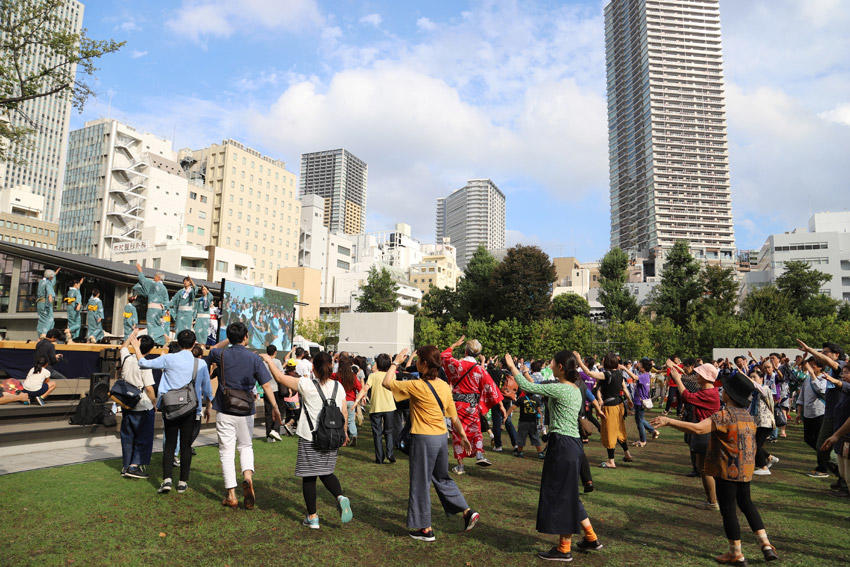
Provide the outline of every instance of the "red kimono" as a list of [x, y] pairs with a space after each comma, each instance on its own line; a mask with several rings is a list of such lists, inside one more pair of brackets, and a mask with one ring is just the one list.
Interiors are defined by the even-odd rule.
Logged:
[[450, 385], [453, 389], [453, 396], [459, 419], [472, 446], [472, 453], [468, 454], [464, 452], [458, 435], [452, 432], [453, 440], [453, 449], [456, 459], [466, 457], [473, 457], [484, 452], [483, 441], [480, 423], [480, 416], [485, 414], [502, 400], [503, 396], [487, 371], [475, 361], [469, 359], [457, 360], [452, 357], [452, 348], [447, 348], [441, 355], [442, 364]]

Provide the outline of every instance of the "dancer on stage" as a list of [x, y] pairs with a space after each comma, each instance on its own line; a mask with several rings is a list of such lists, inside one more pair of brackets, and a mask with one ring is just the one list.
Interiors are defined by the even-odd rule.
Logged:
[[104, 336], [104, 330], [102, 324], [104, 317], [104, 310], [102, 301], [100, 298], [100, 291], [95, 288], [86, 306], [87, 314], [87, 319], [86, 321], [88, 334], [87, 339], [90, 342], [99, 342]]
[[548, 443], [542, 472], [536, 528], [539, 533], [559, 535], [559, 544], [548, 551], [538, 553], [538, 557], [545, 560], [567, 562], [572, 561], [571, 548], [572, 534], [584, 534], [584, 538], [576, 547], [584, 551], [598, 550], [603, 547], [595, 533], [580, 499], [578, 489], [583, 449], [578, 427], [579, 412], [584, 402], [583, 382], [579, 378], [577, 357], [567, 351], [561, 351], [555, 355], [551, 367], [557, 383], [534, 384], [528, 370], [523, 364], [521, 373], [508, 353], [505, 360], [520, 389], [528, 393], [546, 396], [549, 400], [550, 424]]
[[451, 470], [460, 475], [465, 473], [463, 463], [465, 457], [475, 457], [477, 465], [488, 466], [492, 464], [484, 455], [483, 440], [480, 417], [502, 401], [503, 396], [488, 373], [475, 359], [482, 351], [481, 343], [475, 339], [466, 341], [464, 358], [460, 360], [452, 358], [452, 351], [464, 343], [464, 335], [452, 345], [441, 353], [441, 362], [453, 392], [453, 399], [457, 408], [457, 412], [473, 451], [464, 450], [461, 437], [453, 432], [453, 451], [458, 464]]
[[127, 303], [124, 308], [123, 313], [123, 329], [125, 342], [130, 336], [136, 328], [138, 324], [138, 314], [134, 303], [141, 290], [141, 286], [137, 283], [129, 293]]
[[70, 336], [70, 340], [75, 340], [79, 337], [81, 330], [81, 322], [82, 298], [80, 288], [85, 278], [77, 278], [67, 292], [65, 299], [68, 325], [68, 329]]
[[165, 346], [170, 328], [170, 319], [167, 315], [166, 306], [170, 303], [168, 292], [163, 282], [164, 274], [159, 271], [155, 273], [153, 281], [146, 277], [143, 273], [141, 264], [136, 263], [138, 274], [139, 284], [148, 301], [146, 318], [148, 335], [152, 337], [158, 346]]
[[200, 294], [196, 297], [194, 305], [194, 316], [195, 318], [194, 329], [198, 343], [202, 345], [206, 345], [210, 331], [210, 309], [212, 302], [212, 296], [206, 286], [201, 286], [200, 290]]
[[193, 323], [196, 306], [195, 308], [196, 287], [191, 277], [187, 276], [183, 279], [184, 288], [174, 294], [170, 302], [171, 312], [175, 314], [175, 335], [184, 329], [192, 330]]
[[55, 278], [61, 268], [57, 268], [55, 271], [48, 269], [44, 271], [44, 276], [38, 285], [37, 292], [37, 309], [38, 317], [37, 332], [39, 338], [43, 338], [49, 330], [54, 328]]

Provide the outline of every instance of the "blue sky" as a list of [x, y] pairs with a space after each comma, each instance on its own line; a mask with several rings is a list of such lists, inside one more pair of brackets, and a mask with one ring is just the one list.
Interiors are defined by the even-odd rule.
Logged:
[[[173, 0], [167, 1], [89, 0], [83, 22], [93, 37], [127, 40], [124, 50], [103, 60], [95, 86], [98, 95], [81, 115], [74, 114], [71, 127], [108, 115], [175, 141], [176, 147], [199, 147], [231, 137], [280, 159], [298, 173], [300, 153], [344, 146], [369, 164], [368, 231], [383, 230], [406, 221], [422, 241], [433, 240], [435, 199], [463, 185], [467, 178], [491, 177], [507, 196], [508, 241], [540, 244], [550, 255], [574, 255], [585, 261], [597, 260], [609, 247], [609, 214], [602, 1], [371, 2], [298, 0]], [[733, 206], [738, 247], [758, 249], [767, 234], [804, 226], [811, 211], [850, 209], [850, 61], [850, 3], [839, 0], [721, 0], [727, 95]]]

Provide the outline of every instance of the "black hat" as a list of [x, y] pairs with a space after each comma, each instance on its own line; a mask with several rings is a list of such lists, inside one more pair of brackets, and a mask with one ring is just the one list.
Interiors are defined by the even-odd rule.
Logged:
[[750, 402], [750, 398], [755, 388], [751, 380], [745, 375], [739, 372], [735, 372], [730, 376], [725, 377], [723, 381], [724, 392], [738, 405], [742, 407], [747, 407]]

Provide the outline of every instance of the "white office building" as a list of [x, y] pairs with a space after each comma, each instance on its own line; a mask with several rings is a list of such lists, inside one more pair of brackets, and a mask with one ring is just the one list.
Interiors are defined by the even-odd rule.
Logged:
[[[28, 147], [10, 146], [10, 153], [20, 159], [21, 163], [7, 163], [5, 176], [0, 176], [1, 188], [11, 188], [21, 185], [30, 186], [35, 194], [45, 197], [44, 221], [58, 222], [65, 175], [70, 116], [72, 111], [72, 102], [70, 90], [66, 89], [57, 93], [23, 102], [17, 112], [10, 114], [9, 119], [11, 126], [31, 128], [33, 131], [28, 138]], [[76, 0], [67, 0], [56, 8], [56, 21], [64, 32], [77, 33], [82, 29], [84, 5]], [[23, 77], [35, 75], [43, 68], [61, 64], [57, 58], [48, 58], [41, 47], [30, 47], [27, 55], [21, 59], [23, 67], [20, 71]], [[69, 75], [74, 76], [76, 65], [71, 65]]]
[[812, 215], [808, 224], [808, 230], [800, 229], [780, 234], [770, 235], [760, 250], [756, 267], [751, 271], [744, 274], [746, 289], [751, 290], [773, 284], [784, 271], [784, 264], [788, 261], [806, 261], [813, 268], [832, 276], [831, 281], [825, 283], [821, 291], [837, 300], [850, 301], [850, 212], [823, 212]]
[[659, 274], [666, 251], [678, 240], [687, 240], [696, 259], [711, 263], [734, 264], [735, 244], [732, 217], [719, 0], [612, 0], [604, 7], [607, 78], [611, 228], [611, 246], [622, 248], [637, 257], [654, 259]]
[[445, 237], [456, 248], [458, 266], [463, 270], [479, 246], [484, 246], [491, 251], [505, 249], [506, 231], [505, 219], [506, 205], [505, 196], [490, 179], [475, 179], [467, 182], [466, 186], [454, 192], [447, 197], [438, 199], [436, 211], [436, 242], [442, 242]]

